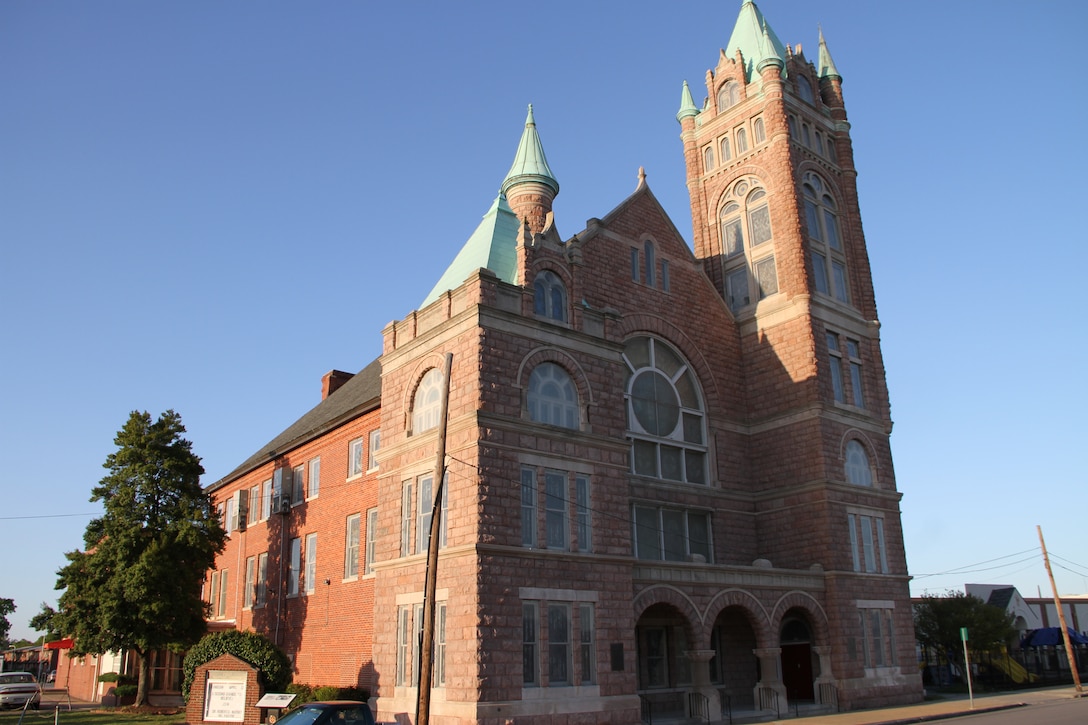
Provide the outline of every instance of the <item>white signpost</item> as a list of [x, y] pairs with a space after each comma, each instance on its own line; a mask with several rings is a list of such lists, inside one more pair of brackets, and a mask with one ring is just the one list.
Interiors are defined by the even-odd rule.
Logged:
[[970, 709], [973, 710], [973, 691], [971, 673], [971, 669], [968, 652], [968, 628], [962, 627], [960, 631], [963, 644], [965, 663], [965, 671], [969, 692]]

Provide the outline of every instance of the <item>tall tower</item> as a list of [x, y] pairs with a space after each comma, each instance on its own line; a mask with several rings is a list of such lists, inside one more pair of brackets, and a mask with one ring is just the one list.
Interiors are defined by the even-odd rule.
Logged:
[[750, 442], [751, 488], [757, 502], [759, 550], [777, 566], [802, 567], [817, 560], [827, 573], [826, 592], [833, 640], [848, 643], [833, 655], [834, 671], [845, 681], [844, 695], [861, 704], [877, 667], [897, 683], [885, 692], [918, 688], [911, 671], [913, 634], [897, 492], [889, 444], [891, 421], [871, 275], [858, 204], [855, 167], [840, 75], [820, 31], [816, 65], [807, 60], [800, 46], [784, 46], [753, 1], [745, 0], [726, 49], [706, 76], [707, 100], [698, 108], [685, 82], [679, 112], [693, 222], [695, 253], [734, 317], [741, 344]]

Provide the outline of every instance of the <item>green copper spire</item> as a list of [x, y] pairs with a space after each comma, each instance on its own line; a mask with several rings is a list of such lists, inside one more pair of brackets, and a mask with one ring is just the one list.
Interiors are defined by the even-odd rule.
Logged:
[[822, 31], [822, 27], [819, 30], [819, 42], [818, 61], [817, 65], [819, 78], [837, 78], [841, 81], [841, 77], [827, 48]]
[[547, 162], [534, 119], [532, 106], [530, 103], [523, 133], [513, 164], [500, 188], [505, 195], [511, 188], [522, 182], [531, 181], [542, 183], [551, 188], [556, 195], [560, 188]]
[[683, 83], [681, 102], [680, 108], [676, 115], [677, 120], [681, 122], [684, 118], [697, 116], [699, 111], [694, 102], [686, 79]]
[[728, 58], [735, 58], [738, 49], [744, 57], [746, 80], [750, 82], [759, 79], [757, 68], [776, 60], [784, 68], [786, 53], [785, 48], [752, 0], [746, 0], [743, 4], [725, 52]]
[[500, 193], [478, 226], [434, 287], [421, 304], [421, 308], [436, 300], [446, 291], [457, 288], [472, 274], [480, 268], [487, 268], [502, 280], [511, 283], [515, 282], [517, 261], [516, 244], [521, 225], [508, 204], [504, 195]]

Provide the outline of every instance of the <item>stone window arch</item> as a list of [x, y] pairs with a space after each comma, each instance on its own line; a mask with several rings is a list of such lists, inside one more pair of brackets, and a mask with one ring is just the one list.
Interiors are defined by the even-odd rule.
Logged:
[[439, 368], [431, 368], [422, 377], [413, 398], [411, 434], [416, 435], [431, 429], [438, 427], [441, 404], [441, 398], [444, 381], [444, 376]]
[[868, 455], [862, 443], [856, 439], [851, 439], [846, 443], [844, 469], [846, 481], [852, 484], [867, 487], [873, 487], [873, 474]]
[[561, 279], [552, 270], [543, 270], [537, 274], [534, 280], [534, 314], [561, 322], [567, 321], [568, 298], [566, 288]]
[[543, 362], [535, 367], [530, 375], [527, 396], [527, 407], [530, 420], [571, 429], [579, 429], [579, 406], [576, 388], [570, 374], [558, 364], [551, 362]]

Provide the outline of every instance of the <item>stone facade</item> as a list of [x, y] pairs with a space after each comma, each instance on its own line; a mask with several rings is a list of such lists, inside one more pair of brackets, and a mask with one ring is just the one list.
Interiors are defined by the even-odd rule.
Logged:
[[[701, 110], [687, 102], [678, 115], [692, 203], [694, 254], [641, 177], [631, 197], [569, 239], [559, 239], [552, 221], [550, 176], [508, 177], [503, 189], [524, 229], [510, 244], [518, 269], [506, 278], [484, 268], [383, 331], [379, 398], [338, 415], [325, 411], [379, 377], [372, 367], [345, 383], [309, 414], [324, 427], [319, 434], [287, 433], [215, 487], [222, 500], [316, 454], [322, 461], [321, 495], [274, 523], [252, 547], [220, 557], [232, 567], [286, 537], [318, 533], [317, 580], [343, 568], [345, 515], [374, 509], [373, 530], [364, 534], [373, 564], [359, 581], [335, 582], [295, 599], [267, 599], [264, 621], [238, 607], [236, 625], [274, 633], [296, 661], [297, 678], [312, 684], [354, 684], [371, 688], [379, 720], [411, 721], [416, 708], [416, 643], [423, 614], [427, 535], [441, 429], [433, 414], [445, 355], [452, 354], [444, 461], [446, 474], [436, 596], [437, 627], [431, 723], [632, 723], [650, 707], [656, 721], [732, 710], [784, 710], [791, 705], [853, 708], [920, 700], [899, 504], [889, 445], [891, 419], [841, 81], [821, 41], [820, 70], [798, 49], [776, 52], [766, 29], [763, 58], [723, 54], [707, 78], [707, 102]], [[377, 467], [353, 484], [341, 482], [348, 442], [381, 425]], [[745, 2], [740, 25], [758, 9]], [[269, 567], [269, 590], [283, 587]]]

